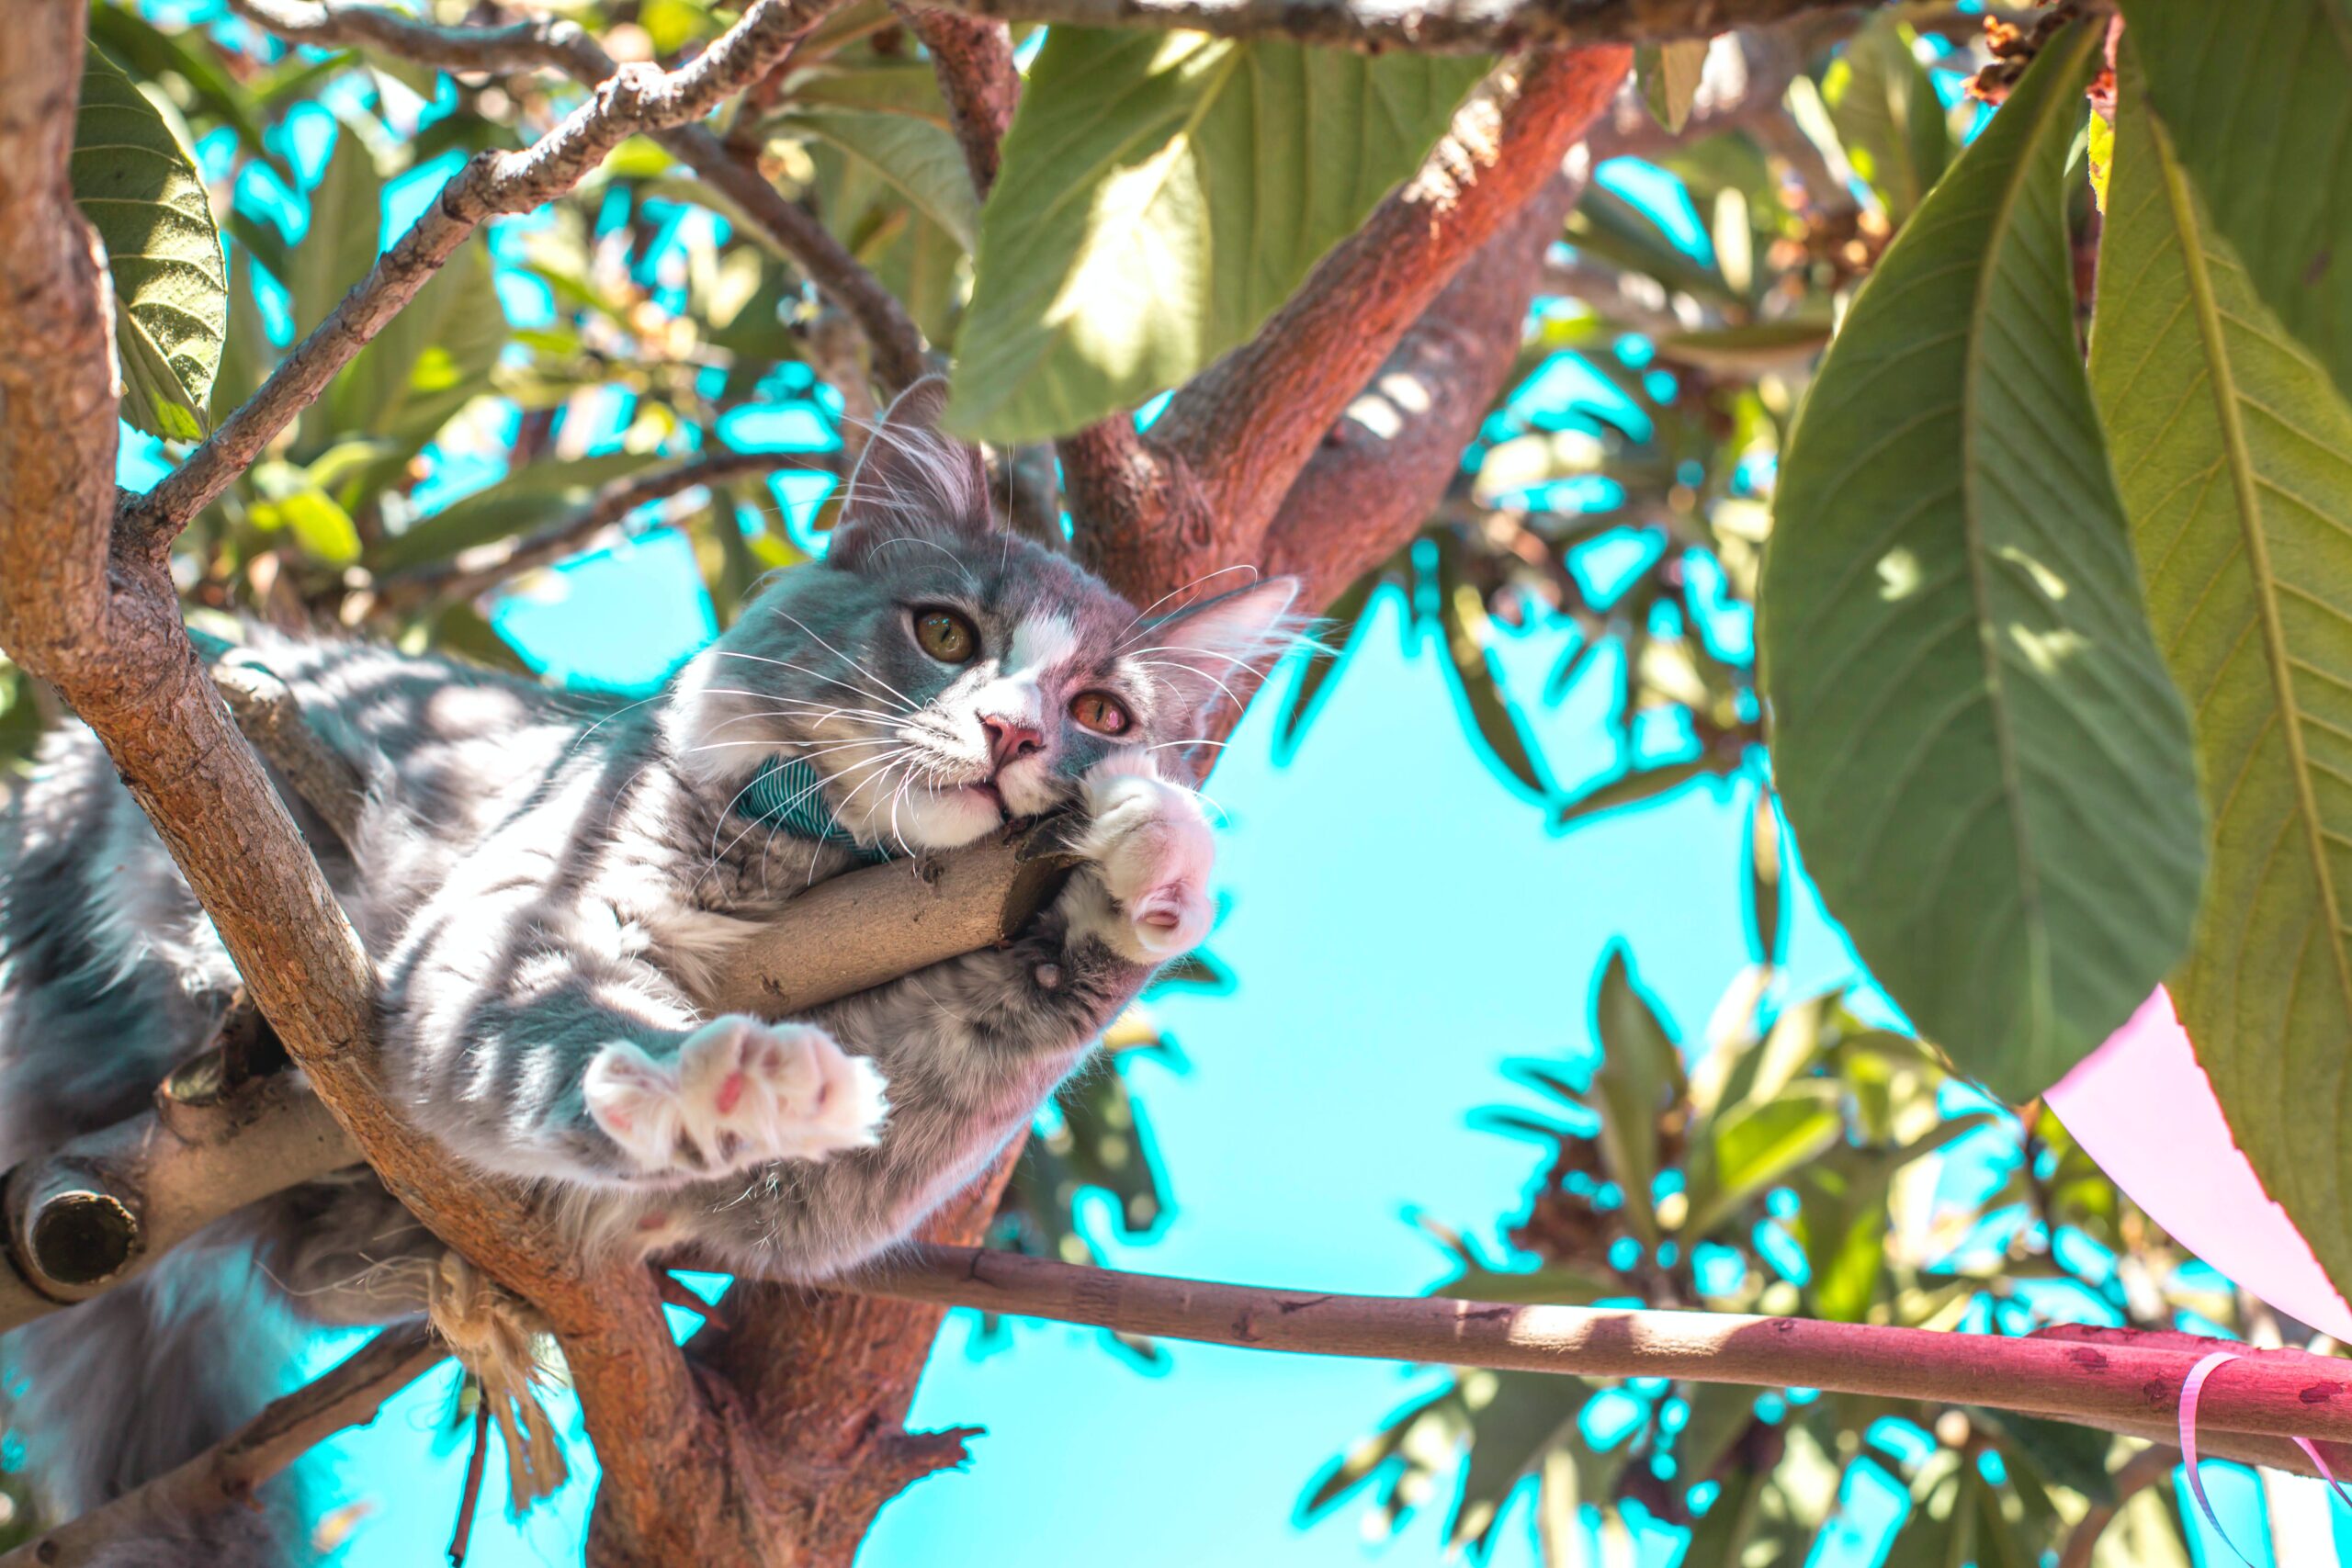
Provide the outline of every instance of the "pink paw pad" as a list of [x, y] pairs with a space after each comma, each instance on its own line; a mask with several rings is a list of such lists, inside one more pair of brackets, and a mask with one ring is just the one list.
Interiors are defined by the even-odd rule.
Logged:
[[684, 1178], [716, 1176], [792, 1159], [818, 1159], [876, 1143], [887, 1107], [881, 1077], [869, 1061], [849, 1055], [822, 1030], [730, 1015], [705, 1024], [684, 1042], [671, 1059], [658, 1062], [631, 1043], [609, 1044], [592, 1061], [582, 1087], [590, 1116], [648, 1177]]

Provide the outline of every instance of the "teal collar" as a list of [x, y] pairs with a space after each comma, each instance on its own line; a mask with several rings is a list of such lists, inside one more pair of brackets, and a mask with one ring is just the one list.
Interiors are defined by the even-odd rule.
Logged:
[[806, 759], [770, 757], [737, 797], [734, 811], [756, 823], [777, 829], [796, 838], [842, 848], [867, 864], [880, 863], [893, 858], [888, 849], [864, 845], [837, 825], [824, 806], [822, 777]]

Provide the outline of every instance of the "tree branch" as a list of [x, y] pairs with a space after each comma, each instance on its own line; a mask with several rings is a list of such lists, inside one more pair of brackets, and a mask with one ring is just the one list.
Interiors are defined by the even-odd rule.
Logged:
[[[11, 346], [0, 377], [0, 641], [22, 667], [53, 684], [96, 734], [206, 910], [254, 998], [318, 1094], [394, 1193], [442, 1237], [545, 1311], [561, 1337], [592, 1427], [634, 1436], [606, 1454], [601, 1510], [616, 1559], [691, 1560], [714, 1520], [729, 1517], [724, 1438], [669, 1337], [644, 1269], [603, 1278], [564, 1248], [524, 1194], [459, 1168], [387, 1105], [373, 1078], [374, 973], [358, 939], [187, 637], [164, 555], [175, 521], [217, 491], [257, 424], [232, 417], [161, 507], [115, 523], [111, 480], [115, 422], [106, 287], [89, 232], [73, 209], [66, 175], [85, 7], [77, 0], [32, 0], [11, 12], [11, 68], [0, 76], [0, 215], [19, 227], [0, 265], [0, 339]], [[469, 167], [517, 173], [502, 199], [537, 199], [562, 169], [615, 133], [603, 105], [681, 113], [788, 42], [790, 9], [761, 1], [706, 61], [671, 77], [635, 72], [550, 138], [553, 147]], [[413, 268], [458, 222], [447, 193], [398, 254]], [[335, 352], [315, 333], [282, 386], [323, 387], [319, 364]], [[337, 312], [345, 319], [381, 307], [382, 267]]]
[[756, 0], [740, 21], [690, 63], [668, 73], [641, 65], [613, 68], [596, 85], [588, 99], [526, 151], [479, 153], [445, 185], [436, 199], [254, 393], [173, 472], [126, 510], [126, 530], [138, 547], [161, 552], [194, 515], [229, 486], [294, 417], [321, 395], [334, 374], [401, 310], [476, 229], [494, 215], [529, 212], [571, 189], [627, 138], [695, 121], [772, 67], [838, 0]]
[[[926, 353], [920, 331], [894, 296], [814, 217], [779, 194], [752, 163], [727, 146], [705, 127], [674, 120], [642, 126], [660, 145], [696, 172], [756, 234], [802, 268], [817, 286], [858, 323], [870, 346], [876, 376], [888, 388], [901, 388], [925, 373]], [[542, 16], [496, 28], [436, 26], [374, 4], [322, 4], [317, 0], [231, 0], [237, 13], [290, 42], [362, 47], [445, 70], [555, 70], [596, 91], [622, 71], [592, 36], [571, 21]], [[806, 28], [804, 25], [757, 69], [738, 76], [736, 87], [759, 78]], [[801, 0], [804, 22], [811, 22], [841, 0]], [[730, 32], [682, 71], [695, 70], [734, 34]]]
[[1064, 443], [1063, 458], [1081, 525], [1080, 551], [1114, 584], [1143, 603], [1219, 567], [1257, 558], [1277, 508], [1334, 423], [1461, 267], [1555, 175], [1570, 146], [1612, 97], [1629, 65], [1628, 51], [1609, 47], [1539, 53], [1472, 96], [1415, 177], [1382, 201], [1363, 228], [1334, 249], [1253, 339], [1182, 388], [1148, 434], [1138, 438], [1112, 422]]
[[371, 1423], [388, 1400], [445, 1358], [447, 1352], [425, 1324], [419, 1323], [389, 1328], [313, 1382], [273, 1403], [225, 1441], [137, 1488], [0, 1556], [0, 1568], [75, 1568], [105, 1560], [106, 1549], [124, 1540], [166, 1532], [195, 1514], [250, 1504], [257, 1488], [292, 1465], [303, 1453], [343, 1429]]
[[[2176, 1414], [2180, 1387], [2204, 1348], [2226, 1342], [2108, 1331], [2095, 1344], [2053, 1337], [2011, 1337], [1805, 1319], [1686, 1312], [1498, 1304], [1445, 1299], [1316, 1294], [1108, 1270], [967, 1247], [918, 1247], [843, 1283], [857, 1292], [1105, 1328], [1129, 1334], [1272, 1350], [1607, 1378], [1654, 1377], [1915, 1399], [2136, 1425]], [[2249, 1351], [2211, 1379], [2199, 1403], [2199, 1426], [2217, 1432], [2352, 1440], [2352, 1364], [2296, 1351]]]
[[894, 9], [905, 19], [931, 56], [935, 73], [950, 112], [951, 126], [964, 152], [976, 191], [984, 200], [992, 187], [1001, 163], [1000, 147], [1018, 103], [1022, 83], [1014, 61], [1009, 28], [1002, 22], [894, 1]]
[[1740, 25], [1768, 23], [1809, 11], [1849, 8], [1871, 0], [948, 0], [948, 9], [1010, 22], [1189, 29], [1226, 37], [1272, 37], [1374, 52], [1391, 48], [1428, 52], [1502, 52], [1524, 47], [1636, 43], [1709, 35]]
[[1295, 574], [1306, 581], [1306, 604], [1327, 604], [1370, 563], [1384, 559], [1412, 538], [1461, 469], [1462, 454], [1501, 392], [1516, 361], [1528, 310], [1546, 275], [1544, 254], [1585, 187], [1589, 161], [1580, 151], [1468, 264], [1400, 340], [1383, 367], [1329, 429], [1285, 497], [1262, 546], [1261, 564], [1266, 571]]
[[603, 486], [575, 512], [529, 535], [500, 540], [460, 552], [452, 559], [390, 572], [377, 581], [378, 593], [393, 604], [407, 604], [432, 597], [469, 598], [534, 568], [549, 565], [585, 547], [595, 536], [620, 524], [639, 508], [687, 491], [741, 476], [786, 470], [838, 471], [839, 465], [830, 454], [722, 450], [690, 458], [661, 469], [629, 476]]

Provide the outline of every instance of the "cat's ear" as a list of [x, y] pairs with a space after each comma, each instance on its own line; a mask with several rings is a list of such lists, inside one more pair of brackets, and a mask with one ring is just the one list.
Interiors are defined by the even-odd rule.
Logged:
[[854, 566], [888, 538], [954, 533], [985, 536], [993, 526], [985, 464], [978, 448], [942, 433], [936, 423], [947, 400], [948, 383], [944, 377], [931, 374], [913, 383], [895, 399], [870, 436], [851, 479], [828, 554], [838, 564]]
[[1149, 660], [1148, 667], [1173, 697], [1180, 728], [1188, 735], [1195, 730], [1204, 712], [1219, 699], [1248, 694], [1245, 679], [1250, 683], [1297, 641], [1307, 623], [1291, 612], [1302, 585], [1296, 577], [1273, 577], [1197, 603], [1148, 623], [1129, 639], [1129, 651]]

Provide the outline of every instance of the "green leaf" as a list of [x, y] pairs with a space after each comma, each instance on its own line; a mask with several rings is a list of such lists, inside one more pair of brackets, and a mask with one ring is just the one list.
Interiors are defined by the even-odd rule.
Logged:
[[2187, 944], [2204, 860], [2188, 719], [2149, 631], [2123, 513], [2076, 349], [2064, 175], [2098, 30], [2081, 24], [2051, 40], [1998, 114], [1898, 236], [1859, 298], [1810, 392], [1783, 474], [1763, 570], [1761, 638], [1777, 785], [1806, 867], [1870, 969], [1914, 1021], [1965, 1070], [2014, 1101], [2036, 1096], [2132, 1014]]
[[974, 296], [962, 333], [947, 423], [960, 434], [1008, 444], [1060, 435], [1180, 383], [1249, 337], [1333, 243], [1356, 229], [1383, 194], [1414, 172], [1486, 65], [1482, 59], [1392, 54], [1373, 58], [1271, 40], [1225, 40], [1193, 33], [1054, 28], [1032, 68], [1003, 150], [1002, 171], [982, 217]]
[[448, 559], [464, 550], [539, 527], [582, 505], [598, 487], [670, 460], [655, 453], [619, 452], [582, 458], [536, 462], [506, 479], [457, 501], [371, 548], [367, 564], [372, 571], [383, 573]]
[[[1556, 1445], [1575, 1440], [1577, 1419], [1592, 1391], [1581, 1380], [1537, 1373], [1469, 1373], [1464, 1375], [1465, 1402], [1472, 1407], [1472, 1447], [1447, 1539], [1452, 1545], [1484, 1541], [1493, 1530], [1512, 1492], [1536, 1470], [1546, 1454]], [[1492, 1392], [1481, 1404], [1477, 1398], [1490, 1378]]]
[[1640, 208], [1597, 184], [1588, 187], [1567, 222], [1566, 239], [1576, 249], [1629, 271], [1648, 276], [1668, 289], [1723, 306], [1745, 307], [1747, 303], [1713, 266], [1694, 261]]
[[1917, 37], [1894, 9], [1878, 11], [1847, 41], [1823, 80], [1822, 96], [1854, 169], [1878, 194], [1890, 220], [1898, 226], [1911, 216], [1943, 173], [1952, 152], [1945, 111], [1929, 73], [1912, 51]]
[[2149, 94], [2219, 231], [2243, 259], [2254, 292], [2330, 373], [2337, 390], [2352, 398], [2352, 158], [2338, 155], [2352, 130], [2352, 16], [2340, 0], [2236, 0], [2222, 6], [2200, 0], [2125, 0], [2122, 10], [2146, 73]]
[[1688, 1237], [1703, 1237], [1754, 1199], [1838, 1144], [1843, 1135], [1843, 1121], [1835, 1100], [1837, 1086], [1825, 1079], [1797, 1087], [1782, 1099], [1740, 1105], [1716, 1120], [1704, 1191], [1695, 1168], [1690, 1174], [1691, 1214], [1684, 1229]]
[[1546, 799], [1554, 791], [1532, 736], [1518, 708], [1506, 694], [1499, 664], [1492, 648], [1493, 628], [1481, 596], [1462, 573], [1463, 544], [1448, 532], [1438, 539], [1435, 604], [1445, 659], [1440, 667], [1470, 723], [1475, 742], [1495, 766], [1536, 801]]
[[1755, 959], [1759, 964], [1777, 966], [1782, 960], [1781, 939], [1782, 918], [1787, 897], [1783, 890], [1783, 870], [1780, 823], [1770, 787], [1758, 788], [1747, 827], [1747, 901], [1755, 939]]
[[289, 276], [282, 278], [291, 297], [294, 329], [298, 339], [316, 327], [377, 260], [381, 231], [382, 183], [369, 152], [358, 133], [344, 127], [337, 131], [330, 157], [308, 197], [308, 222], [300, 243], [293, 248]]
[[362, 547], [355, 524], [343, 507], [329, 496], [313, 475], [280, 460], [257, 465], [250, 476], [261, 497], [251, 507], [252, 521], [262, 529], [289, 529], [308, 556], [324, 564], [339, 567], [356, 562]]
[[1805, 1169], [1798, 1185], [1801, 1205], [1796, 1222], [1812, 1275], [1807, 1290], [1814, 1315], [1833, 1321], [1862, 1321], [1875, 1300], [1885, 1268], [1885, 1240], [1892, 1224], [1887, 1198], [1893, 1170], [1889, 1166], [1871, 1162], [1860, 1150], [1839, 1150]]
[[2116, 1491], [2107, 1461], [2114, 1438], [2103, 1431], [1996, 1409], [1968, 1407], [1967, 1414], [1973, 1424], [1999, 1434], [2013, 1458], [2027, 1460], [2042, 1479], [2075, 1491], [2094, 1503], [2113, 1504]]
[[1687, 1093], [1680, 1052], [1647, 998], [1637, 986], [1623, 946], [1612, 945], [1605, 961], [1594, 1002], [1595, 1031], [1603, 1055], [1593, 1077], [1593, 1100], [1600, 1119], [1600, 1141], [1607, 1168], [1623, 1190], [1623, 1215], [1644, 1243], [1655, 1246], [1657, 1236], [1654, 1210], [1654, 1184], [1660, 1167], [1659, 1119]]
[[1744, 1568], [1748, 1561], [1746, 1548], [1757, 1530], [1769, 1480], [1751, 1467], [1742, 1466], [1726, 1478], [1702, 1517], [1692, 1528], [1690, 1542], [1680, 1561], [1685, 1568]]
[[1669, 132], [1679, 133], [1687, 121], [1702, 76], [1710, 45], [1704, 37], [1638, 46], [1634, 58], [1635, 76], [1649, 111]]
[[1767, 373], [1789, 373], [1802, 369], [1830, 337], [1830, 323], [1825, 319], [1795, 318], [1740, 326], [1664, 334], [1656, 341], [1655, 348], [1662, 358], [1746, 378]]
[[928, 62], [905, 64], [832, 68], [811, 73], [793, 83], [788, 95], [793, 105], [803, 107], [883, 111], [919, 118], [944, 130], [951, 129], [950, 113], [938, 85], [937, 73]]
[[153, 436], [198, 441], [208, 432], [207, 400], [225, 341], [228, 311], [227, 265], [204, 186], [181, 130], [96, 48], [87, 49], [69, 170], [74, 199], [103, 242], [115, 297], [117, 349], [124, 388], [119, 412], [135, 427]]
[[2135, 43], [2124, 51], [2091, 372], [2145, 575], [2149, 611], [2177, 682], [2193, 702], [2212, 834], [2211, 886], [2188, 957], [2171, 977], [2173, 997], [2238, 1143], [2340, 1288], [2352, 1284], [2352, 1111], [2344, 1107], [2345, 1041], [2352, 1032], [2352, 412], [2314, 355], [2291, 339], [2264, 306], [2236, 253], [2215, 229], [2166, 129], [2151, 114]]
[[2187, 1544], [2173, 1483], [2168, 1480], [2140, 1492], [2125, 1503], [2098, 1540], [2092, 1560], [2092, 1568], [2190, 1568], [2192, 1558]]
[[[251, 95], [224, 71], [205, 44], [191, 49], [183, 38], [158, 29], [132, 6], [93, 0], [88, 26], [88, 38], [117, 63], [144, 81], [154, 82], [169, 74], [178, 76], [195, 107], [218, 118], [234, 133], [247, 152], [282, 169], [282, 165], [267, 147]], [[192, 29], [186, 37], [202, 40], [202, 31]]]
[[845, 110], [799, 111], [780, 117], [774, 125], [786, 132], [821, 139], [869, 164], [879, 175], [968, 251], [975, 245], [980, 209], [960, 146], [952, 135], [935, 125], [900, 114]]
[[485, 391], [508, 331], [485, 245], [478, 240], [465, 243], [365, 348], [336, 376], [324, 400], [336, 434], [374, 435], [393, 443], [401, 463], [424, 446], [465, 403]]
[[1702, 758], [1652, 766], [1633, 768], [1563, 804], [1554, 814], [1550, 827], [1555, 831], [1578, 821], [1611, 811], [1653, 800], [1678, 790], [1697, 777], [1723, 775], [1725, 766]]
[[1687, 1420], [1674, 1439], [1678, 1478], [1684, 1485], [1694, 1485], [1713, 1476], [1736, 1445], [1758, 1424], [1755, 1410], [1756, 1390], [1737, 1384], [1686, 1383], [1677, 1390], [1688, 1408]]

